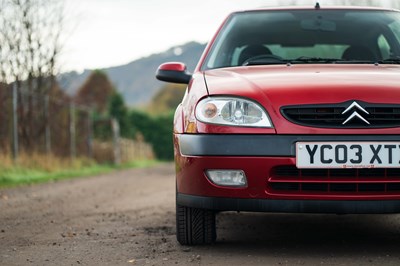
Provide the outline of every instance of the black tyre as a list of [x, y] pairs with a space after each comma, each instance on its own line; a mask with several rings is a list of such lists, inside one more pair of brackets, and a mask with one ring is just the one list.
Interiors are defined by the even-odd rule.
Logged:
[[216, 241], [216, 225], [215, 212], [209, 210], [199, 209], [176, 205], [176, 215], [177, 239], [180, 244], [185, 245], [193, 245], [210, 244]]

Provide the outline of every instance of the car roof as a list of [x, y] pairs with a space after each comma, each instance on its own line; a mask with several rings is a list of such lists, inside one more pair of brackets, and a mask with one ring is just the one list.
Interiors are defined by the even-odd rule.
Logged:
[[296, 10], [348, 10], [352, 10], [373, 11], [393, 11], [400, 12], [400, 10], [398, 10], [394, 8], [376, 7], [364, 6], [328, 6], [320, 5], [319, 9], [315, 6], [285, 6], [265, 7], [261, 7], [252, 9], [240, 10], [233, 12], [234, 13], [252, 12], [263, 11], [275, 11]]

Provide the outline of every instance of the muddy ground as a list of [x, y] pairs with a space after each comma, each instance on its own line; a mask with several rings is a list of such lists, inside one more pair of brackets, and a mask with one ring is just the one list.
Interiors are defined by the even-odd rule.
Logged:
[[174, 168], [172, 164], [163, 164], [152, 168], [128, 170], [105, 175], [9, 189], [0, 189], [0, 265], [400, 265], [400, 215], [394, 215], [316, 215], [225, 213], [218, 215], [217, 221], [218, 231], [218, 241], [215, 245], [195, 247], [182, 247], [175, 241], [174, 184]]

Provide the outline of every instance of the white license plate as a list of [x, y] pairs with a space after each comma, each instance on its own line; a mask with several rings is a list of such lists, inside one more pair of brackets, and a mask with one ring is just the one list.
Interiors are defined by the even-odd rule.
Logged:
[[296, 145], [296, 164], [298, 168], [400, 168], [400, 142], [323, 142], [298, 142]]

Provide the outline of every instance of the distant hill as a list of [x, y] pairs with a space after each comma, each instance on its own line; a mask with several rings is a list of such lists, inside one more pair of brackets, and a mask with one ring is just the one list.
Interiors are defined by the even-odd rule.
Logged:
[[[183, 45], [173, 47], [162, 53], [158, 54], [154, 54], [134, 61], [125, 65], [103, 69], [108, 75], [110, 79], [119, 92], [124, 96], [126, 103], [130, 106], [134, 106], [143, 105], [149, 103], [153, 96], [157, 94], [163, 85], [163, 83], [156, 80], [155, 75], [156, 70], [159, 65], [165, 62], [174, 61], [184, 62], [187, 66], [189, 71], [193, 71], [204, 49], [205, 44], [191, 42]], [[76, 91], [83, 83], [90, 74], [92, 70], [86, 70], [82, 73], [72, 72], [61, 74], [58, 78], [61, 87], [70, 95], [75, 95]]]

